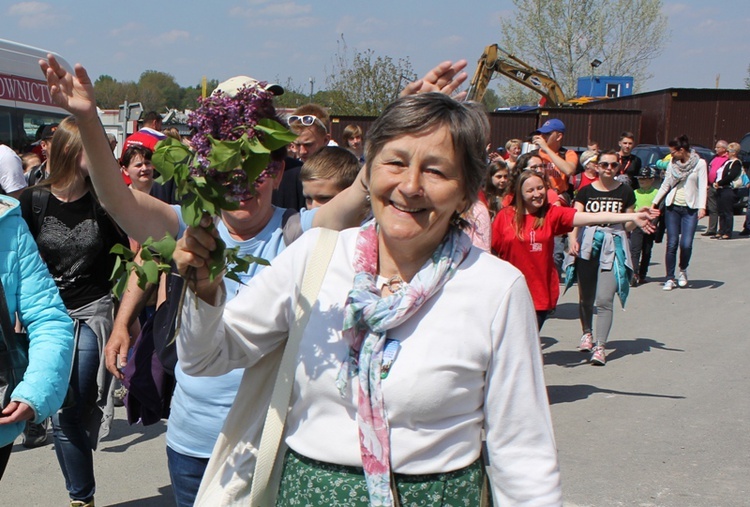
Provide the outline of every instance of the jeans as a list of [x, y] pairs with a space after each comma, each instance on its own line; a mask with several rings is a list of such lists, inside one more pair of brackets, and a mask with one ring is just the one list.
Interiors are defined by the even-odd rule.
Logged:
[[667, 244], [665, 260], [667, 279], [674, 279], [677, 260], [677, 254], [678, 246], [680, 251], [679, 262], [679, 268], [682, 272], [687, 269], [690, 261], [694, 236], [698, 221], [697, 209], [690, 208], [683, 206], [672, 205], [667, 207], [665, 213], [665, 218], [667, 237]]
[[87, 411], [95, 402], [98, 393], [97, 374], [100, 361], [100, 353], [96, 336], [88, 325], [81, 323], [74, 358], [70, 382], [74, 402], [69, 406], [63, 408], [52, 417], [55, 448], [56, 455], [65, 479], [66, 488], [71, 499], [88, 502], [94, 497], [95, 489], [92, 444], [86, 429], [86, 423], [91, 415]]
[[209, 458], [201, 458], [188, 456], [180, 453], [167, 446], [167, 455], [169, 472], [176, 504], [179, 507], [193, 507], [200, 484], [209, 460]]

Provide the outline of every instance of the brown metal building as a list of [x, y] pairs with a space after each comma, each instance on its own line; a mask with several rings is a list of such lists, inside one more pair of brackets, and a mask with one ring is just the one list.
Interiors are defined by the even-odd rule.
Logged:
[[717, 140], [738, 141], [750, 130], [750, 90], [730, 89], [699, 89], [672, 88], [662, 90], [590, 103], [583, 106], [584, 109], [613, 110], [631, 109], [641, 113], [640, 137], [635, 141], [646, 144], [665, 144], [671, 139], [683, 134], [687, 135], [693, 143], [712, 148]]

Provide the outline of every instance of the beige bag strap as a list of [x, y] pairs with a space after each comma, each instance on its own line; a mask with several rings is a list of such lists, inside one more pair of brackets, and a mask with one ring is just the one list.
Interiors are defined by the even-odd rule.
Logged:
[[278, 484], [271, 484], [271, 475], [277, 458], [289, 406], [299, 345], [305, 328], [309, 319], [311, 310], [318, 296], [322, 282], [337, 242], [338, 232], [321, 228], [319, 238], [307, 264], [295, 313], [295, 321], [290, 330], [274, 387], [262, 434], [255, 468], [253, 476], [250, 497], [250, 506], [266, 507], [275, 505], [275, 498], [278, 488]]

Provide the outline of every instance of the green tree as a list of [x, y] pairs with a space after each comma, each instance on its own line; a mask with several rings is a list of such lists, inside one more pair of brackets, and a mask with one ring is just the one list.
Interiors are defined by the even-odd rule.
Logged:
[[485, 93], [482, 102], [488, 112], [492, 112], [499, 107], [501, 107], [501, 100], [497, 93], [492, 89], [488, 88]]
[[747, 70], [748, 74], [748, 77], [745, 78], [745, 87], [748, 89], [750, 89], [750, 65], [749, 65]]
[[331, 95], [337, 102], [330, 104], [332, 113], [344, 115], [378, 116], [385, 106], [397, 98], [401, 89], [409, 82], [417, 78], [408, 58], [399, 58], [395, 60], [389, 56], [377, 56], [373, 50], [358, 51], [355, 49], [350, 56], [343, 34], [337, 43], [338, 48], [334, 58], [332, 70], [326, 78], [326, 85], [329, 92], [339, 92], [339, 96]]
[[[291, 78], [287, 78], [283, 85], [284, 90], [284, 94], [278, 97], [276, 97], [274, 101], [277, 108], [295, 109], [300, 106], [309, 102], [309, 95], [305, 93], [305, 91], [301, 85], [296, 85]], [[281, 83], [282, 81], [277, 77], [276, 82]]]
[[133, 81], [120, 82], [108, 75], [103, 75], [96, 79], [94, 84], [97, 100], [97, 106], [103, 109], [116, 109], [125, 101], [134, 102], [138, 101], [138, 90], [136, 85]]
[[164, 72], [152, 70], [147, 70], [141, 74], [138, 84], [138, 89], [141, 101], [145, 110], [148, 111], [154, 110], [159, 111], [165, 108], [179, 108], [182, 103], [182, 96], [183, 90], [176, 82], [173, 76]]
[[598, 58], [603, 64], [596, 70], [599, 75], [633, 75], [636, 89], [640, 88], [651, 76], [648, 72], [648, 66], [663, 50], [669, 36], [666, 15], [662, 13], [663, 2], [659, 0], [512, 0], [516, 9], [512, 17], [501, 20], [503, 34], [501, 47], [533, 66], [545, 70], [556, 80], [568, 97], [572, 97], [576, 91], [577, 79], [592, 72], [591, 62]]

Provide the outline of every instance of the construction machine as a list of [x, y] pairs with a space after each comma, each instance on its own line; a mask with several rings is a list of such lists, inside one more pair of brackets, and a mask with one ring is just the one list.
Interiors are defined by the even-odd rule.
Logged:
[[477, 68], [471, 81], [466, 100], [481, 101], [495, 72], [499, 73], [537, 92], [544, 97], [546, 107], [557, 107], [563, 105], [571, 105], [573, 101], [568, 100], [562, 91], [559, 85], [547, 72], [533, 67], [511, 54], [499, 48], [497, 44], [493, 44], [486, 47], [478, 62]]

